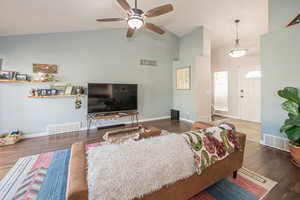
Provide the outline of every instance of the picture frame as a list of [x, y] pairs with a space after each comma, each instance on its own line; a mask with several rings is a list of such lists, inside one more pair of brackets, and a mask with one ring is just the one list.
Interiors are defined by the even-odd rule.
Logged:
[[16, 80], [24, 80], [24, 81], [28, 80], [28, 75], [24, 74], [16, 74]]
[[69, 85], [67, 87], [66, 85], [65, 94], [67, 95], [71, 95], [72, 94], [73, 86]]
[[0, 71], [0, 79], [3, 80], [13, 80], [15, 78], [16, 72], [17, 71]]
[[184, 67], [178, 68], [176, 70], [176, 89], [179, 90], [190, 90], [191, 88], [191, 66], [186, 66], [188, 67]]
[[57, 68], [59, 67], [55, 64], [37, 64], [33, 63], [33, 72], [36, 73], [40, 73], [53, 74], [57, 74], [58, 70]]

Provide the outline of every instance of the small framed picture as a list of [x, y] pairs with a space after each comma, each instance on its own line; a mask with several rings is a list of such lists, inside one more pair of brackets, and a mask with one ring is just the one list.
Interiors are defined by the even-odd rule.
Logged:
[[65, 93], [65, 94], [70, 95], [72, 94], [73, 86], [70, 85], [66, 86]]
[[191, 67], [189, 66], [187, 67], [177, 68], [176, 71], [176, 89], [179, 90], [190, 90], [191, 88]]
[[0, 71], [0, 79], [11, 80], [13, 80], [15, 77], [16, 72], [14, 71]]
[[28, 75], [24, 74], [16, 74], [16, 80], [28, 80]]

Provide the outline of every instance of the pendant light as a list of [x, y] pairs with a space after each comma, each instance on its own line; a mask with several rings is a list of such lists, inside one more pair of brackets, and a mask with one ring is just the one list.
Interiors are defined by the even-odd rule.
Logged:
[[236, 36], [235, 45], [234, 49], [229, 52], [229, 56], [234, 57], [232, 58], [236, 58], [244, 56], [247, 52], [249, 50], [245, 49], [241, 49], [240, 46], [239, 42], [238, 27], [238, 23], [241, 21], [239, 20], [235, 20], [236, 28]]

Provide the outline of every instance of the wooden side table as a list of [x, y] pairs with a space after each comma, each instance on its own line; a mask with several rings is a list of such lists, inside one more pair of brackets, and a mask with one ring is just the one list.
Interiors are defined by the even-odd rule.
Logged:
[[[137, 125], [139, 125], [139, 117], [138, 119], [139, 112], [121, 112], [119, 113], [113, 113], [105, 115], [90, 114], [87, 118], [87, 129], [89, 130], [92, 124], [92, 122], [96, 122], [96, 126], [97, 125], [100, 123], [101, 126], [101, 121], [107, 119], [115, 119], [127, 117], [130, 117], [131, 123], [132, 126]], [[108, 127], [117, 126], [123, 126], [126, 124], [122, 124], [122, 123], [118, 125], [111, 125], [113, 126], [108, 125]]]

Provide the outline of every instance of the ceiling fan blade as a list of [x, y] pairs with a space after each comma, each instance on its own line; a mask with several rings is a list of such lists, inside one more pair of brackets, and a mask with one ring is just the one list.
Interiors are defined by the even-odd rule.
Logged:
[[130, 11], [131, 9], [131, 8], [127, 1], [125, 0], [117, 0], [117, 1], [120, 5], [125, 11]]
[[167, 13], [173, 11], [173, 6], [171, 4], [167, 4], [156, 8], [154, 8], [146, 12], [145, 16], [148, 17], [154, 17], [162, 15]]
[[102, 19], [98, 19], [95, 21], [102, 22], [110, 22], [119, 21], [123, 21], [126, 19], [122, 18], [104, 18]]
[[145, 24], [146, 28], [147, 28], [152, 31], [162, 35], [163, 33], [164, 35], [165, 31], [159, 27], [151, 23], [147, 23]]
[[127, 34], [127, 38], [131, 38], [133, 35], [135, 31], [134, 29], [130, 28], [128, 28]]

